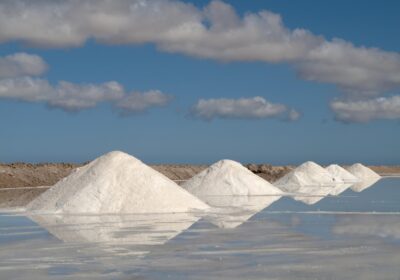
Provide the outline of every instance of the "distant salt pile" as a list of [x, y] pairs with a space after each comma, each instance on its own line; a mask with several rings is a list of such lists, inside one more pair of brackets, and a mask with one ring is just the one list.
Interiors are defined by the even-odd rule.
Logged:
[[369, 168], [359, 163], [357, 163], [347, 168], [348, 171], [361, 180], [366, 180], [379, 179], [382, 177]]
[[282, 194], [282, 191], [275, 187], [267, 181], [256, 175], [239, 163], [231, 160], [222, 160], [215, 163], [208, 168], [184, 183], [182, 186], [191, 193], [200, 197], [204, 196], [243, 195], [278, 195]]
[[361, 181], [357, 177], [352, 174], [345, 169], [340, 166], [335, 164], [332, 164], [325, 168], [329, 173], [330, 173], [333, 178], [335, 182], [340, 183], [355, 183]]
[[273, 184], [286, 192], [296, 192], [304, 186], [332, 186], [335, 182], [329, 172], [314, 162], [309, 161], [302, 164], [280, 179]]
[[62, 213], [161, 213], [184, 212], [207, 209], [207, 205], [180, 187], [169, 179], [130, 155], [120, 152], [111, 152], [100, 157], [88, 164], [76, 170], [33, 201], [27, 206], [28, 210], [43, 212]]

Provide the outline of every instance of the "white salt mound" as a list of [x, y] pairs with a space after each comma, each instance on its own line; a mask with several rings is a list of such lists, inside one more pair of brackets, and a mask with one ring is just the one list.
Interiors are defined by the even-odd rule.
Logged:
[[352, 183], [359, 182], [360, 180], [352, 174], [345, 169], [340, 166], [336, 164], [332, 164], [325, 168], [329, 173], [330, 173], [333, 178], [335, 182], [340, 183]]
[[356, 163], [346, 169], [355, 176], [361, 180], [379, 179], [382, 177], [381, 176], [369, 168], [359, 163]]
[[77, 169], [67, 177], [60, 181], [29, 204], [26, 210], [55, 213], [159, 213], [186, 212], [194, 210], [202, 210], [210, 207], [180, 187], [174, 182], [130, 155], [120, 152], [110, 152], [82, 167]]
[[282, 194], [282, 191], [275, 187], [267, 181], [258, 176], [239, 163], [231, 160], [222, 160], [215, 163], [208, 168], [184, 183], [182, 186], [191, 193], [201, 197], [201, 196], [244, 195], [278, 195]]
[[274, 185], [285, 191], [290, 192], [297, 192], [301, 187], [306, 186], [332, 186], [335, 182], [329, 172], [314, 162], [309, 161], [302, 164], [275, 182]]

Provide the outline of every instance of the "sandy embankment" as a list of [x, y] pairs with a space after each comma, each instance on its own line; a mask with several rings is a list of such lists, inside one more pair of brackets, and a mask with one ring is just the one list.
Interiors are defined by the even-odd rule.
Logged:
[[[18, 163], [0, 164], [0, 207], [5, 207], [22, 206], [46, 190], [46, 186], [54, 185], [56, 182], [70, 174], [72, 170], [82, 165], [79, 164], [63, 163], [46, 163], [40, 164]], [[150, 165], [171, 179], [179, 182], [187, 180], [208, 167], [207, 165], [171, 164]], [[272, 183], [283, 176], [293, 169], [293, 166], [274, 166], [267, 164], [247, 164], [246, 167], [253, 172]], [[400, 174], [400, 166], [370, 166], [373, 170], [382, 175], [391, 175]]]

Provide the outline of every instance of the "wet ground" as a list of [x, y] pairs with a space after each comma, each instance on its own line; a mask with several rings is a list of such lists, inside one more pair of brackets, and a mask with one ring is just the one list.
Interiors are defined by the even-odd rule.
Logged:
[[342, 186], [328, 192], [323, 190], [313, 196], [302, 195], [279, 197], [208, 197], [203, 199], [215, 207], [209, 214], [119, 215], [31, 215], [22, 212], [3, 210], [0, 214], [0, 279], [303, 279], [400, 279], [400, 178], [387, 178], [370, 185]]

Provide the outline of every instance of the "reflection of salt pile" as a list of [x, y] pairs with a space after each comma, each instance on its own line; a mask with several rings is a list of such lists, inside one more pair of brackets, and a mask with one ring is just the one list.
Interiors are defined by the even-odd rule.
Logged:
[[332, 164], [327, 167], [326, 168], [326, 169], [331, 175], [334, 179], [335, 182], [340, 183], [353, 183], [358, 182], [361, 180], [349, 172], [345, 169], [340, 166], [335, 164]]
[[328, 186], [332, 187], [334, 181], [331, 175], [324, 168], [313, 162], [309, 161], [299, 166], [283, 177], [275, 182], [274, 185], [285, 191], [290, 192], [302, 192], [302, 188], [308, 194], [310, 190], [306, 188], [305, 190], [303, 187], [306, 186], [319, 186], [321, 187]]
[[336, 185], [312, 186], [313, 185], [300, 186], [297, 190], [297, 192], [301, 194], [299, 195], [293, 196], [293, 199], [297, 200], [309, 205], [315, 204], [324, 198], [332, 192], [337, 185], [335, 184]]
[[378, 179], [382, 178], [375, 172], [369, 168], [359, 163], [357, 163], [347, 168], [348, 171], [361, 180], [366, 180]]
[[33, 201], [27, 206], [27, 210], [58, 213], [154, 213], [185, 212], [197, 209], [208, 209], [207, 205], [181, 188], [177, 184], [130, 155], [120, 152], [111, 152], [76, 170]]
[[250, 171], [239, 163], [231, 160], [221, 160], [211, 166], [184, 183], [182, 186], [190, 192], [198, 196], [227, 195], [279, 195], [283, 192], [265, 180]]
[[221, 228], [235, 228], [242, 224], [253, 216], [281, 198], [281, 196], [208, 196], [206, 197], [201, 197], [201, 199], [211, 206], [217, 208], [204, 219]]
[[374, 178], [370, 179], [366, 179], [351, 186], [351, 189], [356, 192], [360, 192], [372, 186], [378, 181], [379, 181], [379, 178]]
[[44, 228], [55, 237], [67, 243], [100, 243], [104, 247], [117, 244], [122, 245], [153, 245], [162, 244], [176, 236], [188, 228], [199, 219], [188, 213], [176, 213], [172, 214], [157, 214], [135, 215], [32, 215], [30, 218]]

